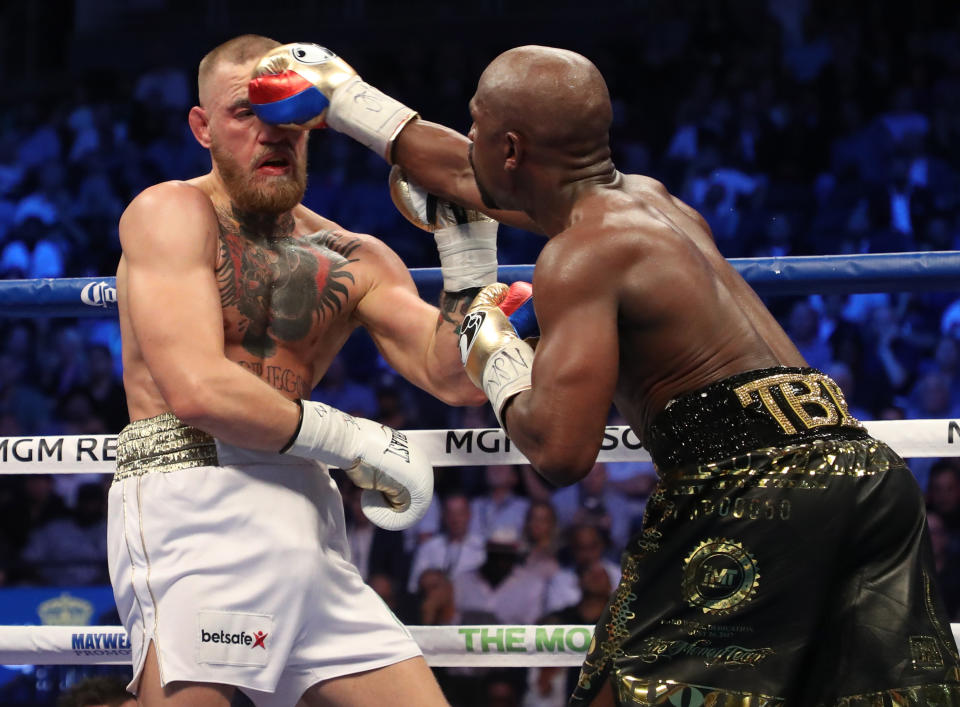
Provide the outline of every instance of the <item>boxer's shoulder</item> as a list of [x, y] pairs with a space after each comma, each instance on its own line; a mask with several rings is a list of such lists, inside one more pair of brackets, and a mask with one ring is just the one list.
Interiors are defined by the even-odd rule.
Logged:
[[167, 247], [175, 247], [183, 242], [188, 242], [205, 249], [215, 243], [217, 230], [217, 216], [212, 203], [207, 194], [195, 185], [180, 181], [168, 181], [151, 186], [139, 193], [124, 210], [119, 223], [119, 235], [125, 254], [136, 243], [148, 248], [154, 243]]
[[171, 180], [154, 184], [140, 192], [130, 203], [125, 211], [125, 215], [136, 215], [169, 209], [180, 209], [205, 213], [213, 213], [213, 206], [210, 196], [196, 180], [185, 181], [177, 180]]

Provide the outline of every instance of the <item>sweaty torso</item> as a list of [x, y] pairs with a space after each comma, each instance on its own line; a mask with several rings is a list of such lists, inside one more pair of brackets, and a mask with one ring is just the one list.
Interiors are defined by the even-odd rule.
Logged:
[[590, 248], [582, 276], [597, 278], [598, 286], [614, 288], [618, 315], [619, 371], [614, 403], [634, 429], [641, 434], [652, 419], [671, 399], [731, 375], [753, 369], [779, 365], [806, 366], [799, 352], [754, 292], [717, 250], [707, 226], [695, 211], [670, 195], [660, 182], [644, 177], [624, 174], [620, 189], [604, 190], [578, 203], [574, 226], [551, 240], [543, 252], [553, 249], [549, 260], [564, 259], [564, 250]]
[[[363, 266], [364, 247], [370, 236], [350, 233], [303, 207], [295, 209], [288, 232], [279, 237], [263, 237], [248, 219], [239, 218], [227, 205], [215, 204], [219, 223], [215, 262], [210, 263], [221, 298], [225, 356], [291, 398], [307, 398], [358, 322], [353, 315], [356, 305], [369, 286], [367, 269]], [[120, 320], [124, 351], [124, 381], [132, 419], [141, 419], [169, 410], [148, 370], [127, 315], [121, 307]], [[118, 296], [123, 300], [126, 275], [122, 261], [117, 276]], [[184, 321], [184, 330], [189, 331], [190, 323]]]

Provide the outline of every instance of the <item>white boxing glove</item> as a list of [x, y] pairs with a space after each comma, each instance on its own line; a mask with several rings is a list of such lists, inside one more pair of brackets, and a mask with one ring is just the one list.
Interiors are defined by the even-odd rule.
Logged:
[[361, 498], [362, 511], [373, 524], [389, 530], [404, 530], [423, 518], [431, 504], [433, 493], [433, 469], [423, 453], [402, 432], [368, 419], [355, 417], [323, 403], [305, 400], [297, 401], [301, 407], [301, 420], [297, 431], [281, 452], [318, 460], [342, 469], [357, 486], [364, 489]]
[[355, 139], [390, 162], [393, 141], [407, 123], [417, 116], [416, 112], [363, 81], [352, 67], [331, 51], [316, 44], [294, 43], [277, 47], [265, 54], [258, 63], [248, 89], [252, 109], [265, 123], [305, 129], [328, 126]]
[[391, 198], [400, 213], [417, 227], [433, 233], [440, 259], [444, 291], [458, 292], [471, 288], [479, 288], [497, 281], [497, 234], [499, 223], [481, 212], [457, 205], [431, 194], [409, 179], [401, 168], [395, 165], [391, 170], [389, 180]]

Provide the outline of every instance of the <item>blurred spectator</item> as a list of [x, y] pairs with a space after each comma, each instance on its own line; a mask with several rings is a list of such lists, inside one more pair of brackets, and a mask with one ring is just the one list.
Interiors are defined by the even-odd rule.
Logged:
[[515, 465], [488, 465], [485, 470], [486, 494], [471, 501], [471, 519], [470, 532], [486, 539], [497, 530], [507, 529], [519, 536], [522, 532], [529, 504], [527, 499], [516, 496], [514, 492], [518, 482], [518, 475]]
[[840, 388], [848, 404], [850, 414], [856, 419], [861, 421], [870, 419], [871, 415], [867, 410], [851, 402], [855, 399], [854, 395], [856, 391], [856, 379], [851, 368], [847, 363], [840, 361], [832, 361], [822, 368], [823, 372], [834, 380]]
[[83, 339], [77, 326], [66, 324], [53, 331], [54, 345], [44, 350], [40, 361], [41, 369], [41, 384], [45, 392], [58, 399], [75, 387], [85, 385], [89, 372]]
[[361, 503], [362, 489], [346, 482], [341, 488], [347, 512], [347, 538], [350, 549], [350, 561], [356, 566], [365, 581], [374, 575], [384, 575], [392, 578], [404, 586], [410, 566], [408, 556], [404, 550], [402, 534], [385, 530], [373, 525], [362, 511]]
[[863, 380], [870, 381], [868, 386], [857, 386], [854, 392], [854, 402], [870, 410], [877, 410], [893, 402], [895, 396], [908, 391], [917, 357], [916, 349], [902, 330], [900, 316], [891, 305], [877, 305], [869, 309], [863, 333], [863, 355], [855, 369]]
[[[596, 625], [600, 618], [614, 588], [606, 566], [601, 562], [595, 562], [578, 569], [578, 584], [580, 591], [580, 600], [575, 604], [552, 611], [540, 619], [538, 623], [551, 624]], [[525, 707], [562, 707], [566, 705], [567, 697], [572, 693], [579, 675], [579, 668], [540, 668], [532, 671], [528, 681], [529, 697], [524, 703]]]
[[112, 353], [105, 344], [94, 343], [87, 346], [86, 355], [88, 370], [86, 390], [94, 404], [98, 415], [104, 421], [107, 432], [117, 434], [129, 421], [125, 393], [123, 388], [116, 376]]
[[421, 575], [418, 584], [418, 594], [420, 598], [418, 623], [429, 626], [452, 625], [488, 624], [497, 622], [496, 616], [489, 610], [481, 608], [458, 607], [454, 600], [454, 584], [446, 573], [439, 569], [426, 569]]
[[106, 493], [103, 485], [96, 483], [86, 483], [78, 488], [76, 507], [69, 516], [50, 521], [33, 529], [29, 535], [26, 546], [21, 554], [21, 559], [43, 583], [54, 586], [75, 586], [108, 583], [106, 559]]
[[4, 505], [0, 510], [0, 535], [8, 540], [12, 549], [18, 556], [25, 545], [32, 529], [65, 518], [68, 514], [68, 509], [63, 499], [55, 490], [55, 481], [52, 474], [30, 474], [16, 478], [18, 482], [11, 494], [6, 497]]
[[490, 611], [496, 618], [498, 623], [531, 624], [542, 614], [544, 603], [545, 582], [541, 577], [526, 570], [522, 564], [522, 554], [519, 536], [510, 529], [500, 529], [487, 539], [485, 561], [479, 568], [453, 576], [455, 603], [460, 610]]
[[553, 495], [552, 499], [561, 527], [565, 529], [574, 525], [587, 524], [599, 526], [607, 534], [615, 547], [623, 547], [628, 541], [632, 523], [632, 516], [629, 502], [625, 495], [609, 484], [605, 464], [598, 461], [584, 478], [577, 484], [557, 490]]
[[27, 376], [27, 359], [7, 353], [0, 353], [0, 415], [7, 417], [3, 434], [16, 436], [34, 434], [50, 428], [49, 421], [53, 406], [51, 401], [46, 397], [30, 381]]
[[[377, 397], [370, 386], [358, 383], [350, 378], [343, 355], [339, 353], [332, 361], [320, 382], [311, 395], [311, 399], [324, 402], [331, 406], [353, 415], [372, 419], [377, 416], [379, 407]], [[385, 410], [383, 414], [389, 414]]]
[[927, 518], [934, 558], [935, 567], [941, 595], [946, 605], [948, 615], [952, 621], [960, 620], [960, 555], [956, 546], [951, 544], [950, 535], [940, 514], [932, 510], [928, 510]]
[[518, 671], [497, 671], [485, 677], [483, 681], [485, 692], [483, 703], [484, 707], [520, 707], [521, 703], [522, 687], [518, 682]]
[[527, 512], [523, 530], [523, 537], [526, 545], [526, 556], [523, 567], [548, 582], [560, 569], [557, 557], [559, 548], [557, 519], [555, 510], [549, 502], [536, 501], [531, 503]]
[[951, 543], [954, 549], [960, 549], [960, 458], [943, 458], [934, 463], [930, 470], [927, 488], [927, 504], [929, 509], [938, 514], [951, 538]]
[[484, 540], [479, 536], [469, 533], [470, 515], [470, 507], [468, 498], [461, 494], [451, 494], [442, 503], [442, 516], [443, 532], [428, 539], [415, 550], [408, 585], [408, 591], [415, 592], [418, 586], [420, 574], [427, 569], [434, 568], [441, 570], [453, 578], [462, 573], [471, 571], [482, 565], [485, 559]]
[[786, 328], [786, 332], [810, 366], [822, 370], [826, 368], [832, 357], [830, 348], [826, 341], [821, 338], [820, 314], [805, 298], [795, 302], [790, 312]]
[[87, 387], [83, 385], [77, 385], [65, 392], [59, 400], [56, 410], [56, 415], [60, 422], [60, 433], [66, 435], [97, 435], [106, 434], [109, 430], [94, 400]]
[[554, 612], [578, 603], [581, 599], [579, 573], [592, 565], [599, 563], [606, 569], [612, 588], [620, 584], [620, 566], [606, 557], [609, 546], [609, 538], [601, 529], [593, 525], [573, 525], [569, 531], [569, 548], [571, 559], [571, 567], [566, 567], [560, 570], [549, 583], [546, 594], [545, 613]]
[[941, 419], [954, 417], [960, 409], [957, 404], [951, 398], [951, 379], [943, 372], [935, 370], [925, 374], [917, 381], [910, 394], [907, 410], [908, 417], [912, 419]]
[[64, 275], [64, 263], [65, 259], [63, 241], [57, 234], [55, 217], [28, 212], [21, 207], [14, 218], [14, 227], [8, 234], [0, 254], [0, 271], [4, 278], [39, 278], [60, 277]]
[[59, 697], [57, 701], [57, 707], [136, 707], [137, 700], [135, 696], [127, 692], [123, 682], [115, 677], [101, 676], [93, 676], [83, 680], [73, 686]]

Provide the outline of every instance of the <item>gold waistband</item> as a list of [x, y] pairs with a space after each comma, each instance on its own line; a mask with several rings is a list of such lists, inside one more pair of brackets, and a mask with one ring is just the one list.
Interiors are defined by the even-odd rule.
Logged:
[[[698, 698], [703, 705], [722, 704], [726, 707], [782, 707], [787, 701], [777, 697], [700, 686], [676, 681], [639, 678], [616, 670], [615, 684], [621, 704], [642, 707], [667, 706], [679, 703], [678, 698]], [[921, 686], [898, 688], [859, 695], [845, 696], [830, 704], [820, 703], [818, 707], [954, 707], [960, 704], [960, 687], [955, 683], [941, 683]]]
[[167, 472], [194, 467], [219, 465], [215, 439], [207, 433], [185, 424], [169, 411], [158, 416], [133, 422], [126, 426], [118, 436], [117, 459], [117, 470], [114, 476], [114, 482], [130, 477], [143, 475], [154, 471]]

